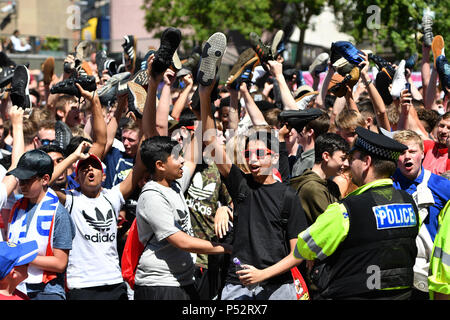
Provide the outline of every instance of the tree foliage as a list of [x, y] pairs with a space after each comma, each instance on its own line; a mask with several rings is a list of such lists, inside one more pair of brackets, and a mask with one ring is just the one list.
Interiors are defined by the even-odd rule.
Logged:
[[[441, 34], [444, 38], [450, 28], [450, 0], [435, 0], [429, 1], [417, 0], [330, 0], [330, 3], [334, 9], [341, 27], [341, 31], [345, 32], [353, 36], [357, 44], [366, 43], [371, 43], [378, 53], [392, 52], [395, 57], [399, 59], [405, 58], [410, 54], [417, 52], [421, 53], [422, 41], [421, 24], [424, 10], [427, 6], [436, 13], [433, 26], [433, 31], [434, 35]], [[374, 12], [369, 10], [368, 13], [368, 7], [373, 5], [377, 6], [380, 10], [379, 28], [374, 29], [370, 27], [370, 19]], [[449, 48], [449, 44], [449, 40], [446, 47]]]
[[186, 37], [200, 41], [204, 41], [212, 34], [216, 32], [221, 32], [226, 33], [231, 30], [235, 30], [246, 36], [253, 31], [259, 33], [264, 29], [271, 26], [273, 21], [269, 11], [271, 0], [229, 0], [225, 1], [221, 0], [144, 0], [143, 8], [146, 12], [145, 19], [145, 25], [148, 31], [158, 28], [173, 26], [179, 28], [193, 28], [194, 34]]

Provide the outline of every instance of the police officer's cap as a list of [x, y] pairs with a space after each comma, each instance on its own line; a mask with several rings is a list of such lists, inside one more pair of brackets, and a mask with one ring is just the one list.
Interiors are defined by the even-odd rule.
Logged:
[[360, 150], [370, 154], [386, 160], [397, 161], [402, 152], [408, 149], [407, 146], [393, 139], [382, 134], [379, 134], [361, 127], [356, 127], [357, 138], [355, 141], [354, 146], [351, 152], [356, 149], [356, 150]]

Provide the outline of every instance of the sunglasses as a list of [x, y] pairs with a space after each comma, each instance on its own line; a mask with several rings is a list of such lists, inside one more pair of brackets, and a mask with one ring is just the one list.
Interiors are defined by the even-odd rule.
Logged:
[[56, 144], [56, 140], [42, 139], [41, 138], [41, 142], [43, 146], [48, 145], [54, 145]]
[[266, 149], [260, 148], [262, 149], [250, 149], [246, 150], [243, 152], [244, 156], [245, 159], [249, 159], [251, 156], [251, 155], [255, 154], [257, 159], [261, 159], [268, 155], [273, 154], [273, 151]]

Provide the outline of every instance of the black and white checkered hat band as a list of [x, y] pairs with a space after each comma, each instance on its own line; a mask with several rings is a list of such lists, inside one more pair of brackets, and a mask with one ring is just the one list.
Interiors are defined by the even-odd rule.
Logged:
[[372, 144], [366, 140], [360, 137], [358, 137], [355, 142], [355, 146], [361, 148], [369, 153], [373, 154], [380, 157], [380, 158], [397, 161], [399, 157], [401, 154], [401, 152], [383, 148]]

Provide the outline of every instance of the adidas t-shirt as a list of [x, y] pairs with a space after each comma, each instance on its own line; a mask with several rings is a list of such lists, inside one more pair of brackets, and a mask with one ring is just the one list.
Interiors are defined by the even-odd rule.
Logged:
[[69, 289], [92, 287], [96, 286], [117, 284], [123, 281], [117, 249], [117, 221], [120, 209], [124, 203], [124, 199], [119, 187], [121, 186], [117, 185], [111, 189], [102, 189], [99, 197], [95, 198], [90, 198], [75, 190], [70, 191], [66, 191], [66, 199], [65, 206], [69, 212], [76, 227], [76, 235], [73, 241], [72, 249], [70, 252], [67, 270], [67, 284]]
[[[214, 220], [217, 209], [222, 205], [227, 205], [231, 203], [231, 198], [227, 190], [225, 185], [221, 180], [220, 174], [217, 167], [213, 162], [211, 165], [204, 163], [197, 166], [190, 184], [185, 196], [187, 204], [190, 210], [192, 226], [195, 237], [211, 241], [218, 241], [214, 229]], [[203, 268], [208, 268], [208, 255], [202, 254], [198, 254], [196, 263]]]

